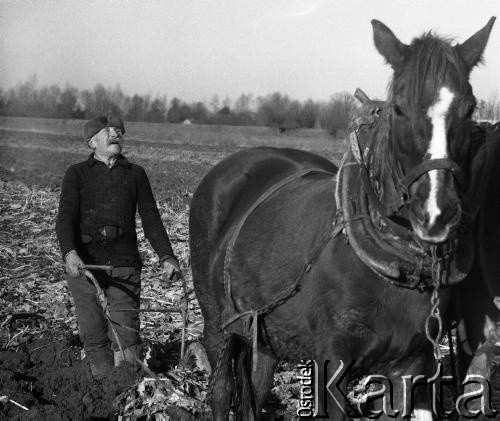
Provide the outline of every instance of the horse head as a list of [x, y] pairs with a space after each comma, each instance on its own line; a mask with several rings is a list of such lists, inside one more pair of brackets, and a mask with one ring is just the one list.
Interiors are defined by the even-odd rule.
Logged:
[[480, 62], [495, 19], [493, 16], [485, 26], [462, 44], [452, 45], [451, 41], [429, 32], [413, 40], [410, 45], [403, 44], [386, 25], [376, 20], [372, 21], [375, 46], [394, 71], [389, 91], [390, 133], [386, 152], [394, 156], [386, 179], [392, 179], [392, 194], [403, 198], [408, 210], [408, 217], [413, 231], [423, 241], [436, 244], [452, 239], [463, 215], [463, 194], [467, 175], [469, 134], [476, 102], [469, 80], [470, 71]]

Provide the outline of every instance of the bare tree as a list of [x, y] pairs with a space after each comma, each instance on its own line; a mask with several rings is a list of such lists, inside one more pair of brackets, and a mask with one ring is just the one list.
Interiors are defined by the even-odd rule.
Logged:
[[251, 94], [241, 94], [236, 100], [233, 108], [235, 113], [246, 113], [250, 111], [251, 111], [253, 103], [253, 95]]
[[347, 92], [341, 92], [333, 95], [329, 103], [322, 105], [320, 113], [320, 118], [322, 127], [326, 128], [331, 135], [338, 135], [343, 131], [347, 130], [351, 122], [355, 117], [358, 111], [358, 107], [354, 96]]
[[204, 103], [199, 101], [200, 102], [193, 103], [191, 106], [191, 114], [194, 121], [198, 123], [204, 123], [207, 121], [209, 112], [207, 108]]
[[167, 114], [166, 97], [157, 98], [152, 102], [150, 107], [148, 111], [146, 112], [144, 120], [147, 122], [151, 122], [160, 123], [165, 122]]
[[308, 99], [310, 100], [305, 101], [301, 108], [300, 117], [300, 126], [306, 128], [314, 128], [319, 116], [319, 105], [315, 103], [312, 99]]
[[76, 88], [67, 85], [63, 92], [60, 95], [56, 110], [56, 114], [58, 118], [73, 118], [74, 114], [77, 109], [78, 91]]
[[126, 119], [130, 121], [143, 121], [146, 113], [146, 106], [145, 101], [143, 97], [136, 94], [132, 97], [129, 109], [126, 115]]
[[289, 114], [291, 102], [289, 97], [278, 92], [276, 92], [265, 97], [259, 97], [257, 100], [258, 104], [257, 111], [260, 118], [264, 124], [275, 128], [278, 134], [282, 132], [285, 126], [285, 122], [289, 119]]
[[498, 96], [497, 92], [495, 92], [491, 94], [490, 95], [485, 103], [485, 107], [483, 111], [484, 113], [484, 119], [490, 120], [491, 121], [495, 121], [499, 120], [500, 116], [500, 105], [498, 100]]
[[209, 105], [212, 112], [215, 113], [218, 111], [219, 111], [220, 105], [219, 98], [217, 94], [214, 94], [211, 100], [210, 101]]

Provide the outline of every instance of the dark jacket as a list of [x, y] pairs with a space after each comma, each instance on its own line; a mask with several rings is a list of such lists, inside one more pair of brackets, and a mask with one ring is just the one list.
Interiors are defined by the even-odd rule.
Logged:
[[63, 182], [56, 225], [56, 232], [63, 257], [72, 249], [76, 250], [86, 264], [108, 264], [117, 267], [123, 266], [138, 267], [142, 264], [138, 250], [135, 219], [137, 209], [139, 212], [146, 237], [162, 261], [167, 260], [177, 264], [169, 239], [162, 222], [153, 196], [148, 178], [143, 168], [130, 162], [121, 155], [116, 164], [111, 170], [103, 162], [96, 160], [92, 153], [88, 160], [71, 166], [66, 172]]

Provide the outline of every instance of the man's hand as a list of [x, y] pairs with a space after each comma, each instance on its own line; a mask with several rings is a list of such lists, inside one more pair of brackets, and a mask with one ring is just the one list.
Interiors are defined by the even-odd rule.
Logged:
[[65, 257], [66, 269], [66, 273], [73, 277], [77, 277], [80, 273], [81, 268], [83, 267], [84, 263], [78, 255], [76, 251], [75, 250], [71, 250]]
[[162, 268], [164, 272], [163, 275], [163, 280], [167, 282], [172, 281], [175, 275], [180, 275], [181, 272], [179, 266], [167, 260], [163, 262]]

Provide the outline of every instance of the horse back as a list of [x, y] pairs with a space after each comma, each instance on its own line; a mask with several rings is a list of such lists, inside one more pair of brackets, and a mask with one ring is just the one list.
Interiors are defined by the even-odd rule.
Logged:
[[338, 171], [336, 166], [326, 159], [308, 152], [292, 149], [283, 149], [266, 147], [248, 149], [234, 154], [217, 164], [202, 180], [193, 196], [190, 215], [190, 233], [199, 241], [205, 239], [210, 243], [216, 241], [230, 215], [237, 215], [246, 210], [262, 193], [284, 177], [306, 168], [319, 168], [334, 174]]

